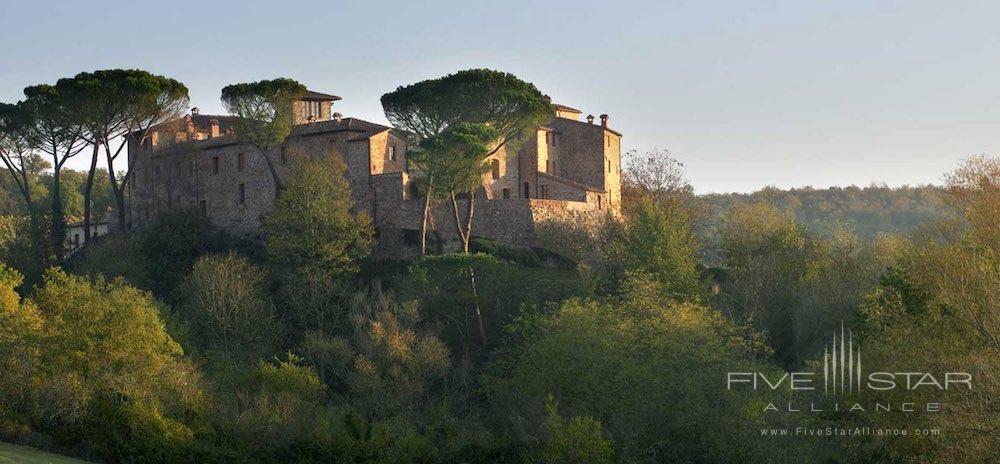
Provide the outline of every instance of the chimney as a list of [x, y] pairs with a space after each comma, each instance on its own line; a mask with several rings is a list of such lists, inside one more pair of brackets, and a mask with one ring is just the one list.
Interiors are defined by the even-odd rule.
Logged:
[[589, 124], [593, 124], [594, 118], [595, 117], [591, 114], [589, 114], [586, 119], [587, 119], [588, 123]]
[[608, 115], [606, 114], [601, 114], [600, 117], [602, 127], [607, 128], [608, 122]]
[[215, 138], [220, 136], [220, 130], [219, 121], [216, 117], [209, 120], [210, 129], [209, 138]]
[[193, 121], [193, 119], [191, 115], [186, 115], [184, 119], [185, 123], [185, 132], [189, 133], [189, 134], [194, 132], [195, 131], [195, 127]]
[[332, 116], [334, 121], [338, 123], [340, 123], [342, 120], [342, 114], [338, 112], [334, 112]]
[[200, 109], [198, 107], [195, 107], [191, 108], [191, 114], [193, 115], [197, 115], [200, 113]]

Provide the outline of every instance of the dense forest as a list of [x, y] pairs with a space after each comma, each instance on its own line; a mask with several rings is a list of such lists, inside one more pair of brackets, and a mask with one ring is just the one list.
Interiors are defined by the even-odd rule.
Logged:
[[[198, 212], [175, 209], [143, 228], [94, 241], [69, 258], [51, 248], [53, 214], [75, 214], [53, 191], [72, 197], [79, 190], [67, 170], [46, 189], [47, 169], [26, 170], [33, 195], [25, 195], [20, 181], [4, 212], [13, 232], [0, 238], [0, 439], [97, 461], [119, 463], [616, 463], [917, 462], [988, 463], [1000, 461], [1000, 378], [1000, 228], [1000, 158], [972, 157], [947, 174], [942, 188], [766, 191], [741, 197], [695, 196], [678, 161], [658, 152], [629, 158], [622, 214], [591, 224], [550, 222], [539, 225], [540, 247], [515, 247], [470, 236], [457, 251], [397, 263], [371, 257], [375, 232], [369, 217], [354, 210], [341, 158], [304, 153], [295, 158], [258, 236], [234, 236], [215, 228]], [[791, 371], [822, 370], [829, 341], [847, 325], [867, 365], [891, 372], [969, 373], [970, 386], [858, 389], [831, 396], [818, 389], [732, 387], [732, 372], [785, 380]], [[458, 123], [424, 139], [426, 170], [437, 175], [425, 192], [446, 197], [468, 192], [495, 132], [462, 112]], [[485, 102], [497, 96], [478, 79], [519, 89], [501, 96], [542, 94], [509, 76], [481, 70], [432, 81], [436, 93], [399, 91], [390, 100], [440, 115], [466, 106], [435, 107], [452, 98], [467, 98], [470, 81]], [[283, 80], [237, 86], [224, 99], [295, 94], [295, 83]], [[84, 209], [97, 211], [93, 182], [85, 181]], [[281, 124], [261, 120], [257, 127], [273, 135]], [[543, 100], [516, 111], [549, 111]], [[873, 429], [889, 430], [888, 435], [842, 432]]]
[[708, 246], [705, 252], [710, 252], [714, 258], [718, 258], [720, 232], [724, 218], [732, 208], [762, 202], [771, 204], [780, 210], [793, 215], [797, 223], [812, 233], [829, 236], [840, 229], [848, 229], [861, 240], [867, 243], [872, 241], [882, 234], [905, 234], [928, 222], [942, 219], [953, 211], [943, 200], [941, 187], [931, 185], [914, 187], [906, 186], [894, 188], [873, 185], [866, 187], [832, 187], [824, 189], [802, 188], [783, 190], [770, 187], [751, 193], [708, 194], [699, 196], [707, 211], [707, 219], [700, 230]]

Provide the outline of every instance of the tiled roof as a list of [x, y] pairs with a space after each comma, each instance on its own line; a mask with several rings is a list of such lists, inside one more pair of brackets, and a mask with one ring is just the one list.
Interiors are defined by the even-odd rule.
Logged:
[[570, 112], [575, 113], [582, 114], [582, 111], [571, 107], [559, 104], [553, 103], [553, 107], [557, 110], [565, 112]]
[[386, 127], [386, 128], [377, 129], [366, 131], [358, 135], [347, 140], [349, 141], [362, 141], [367, 140], [373, 136], [383, 132], [391, 129]]
[[[344, 118], [339, 121], [331, 120], [297, 125], [293, 127], [291, 136], [306, 136], [310, 135], [337, 132], [354, 132], [359, 133], [352, 138], [361, 140], [393, 128], [355, 118]], [[167, 154], [175, 152], [196, 149], [202, 149], [242, 143], [232, 134], [226, 134], [225, 129], [231, 126], [236, 117], [230, 116], [200, 115], [193, 115], [192, 120], [196, 125], [205, 124], [205, 129], [197, 129], [201, 132], [208, 131], [208, 121], [215, 118], [220, 120], [220, 137], [185, 142], [168, 147], [160, 154]], [[161, 124], [159, 128], [175, 128], [181, 131], [185, 120], [186, 116]]]
[[341, 97], [329, 94], [307, 90], [305, 94], [302, 99], [304, 100], [323, 101], [336, 101], [341, 100]]
[[548, 127], [553, 127], [557, 129], [561, 125], [567, 125], [572, 124], [588, 126], [597, 129], [602, 129], [622, 137], [622, 134], [608, 127], [605, 127], [600, 124], [595, 124], [587, 122], [564, 118], [554, 118], [545, 125]]
[[349, 131], [378, 133], [392, 128], [383, 125], [370, 122], [355, 118], [342, 118], [339, 122], [335, 120], [319, 121], [313, 123], [297, 125], [293, 130], [293, 134], [300, 135], [328, 132]]

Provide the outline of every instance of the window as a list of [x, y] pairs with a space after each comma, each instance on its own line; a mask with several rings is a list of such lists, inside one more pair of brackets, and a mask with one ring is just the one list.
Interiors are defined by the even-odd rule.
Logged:
[[610, 158], [608, 161], [608, 172], [611, 173], [612, 171], [612, 164]]
[[500, 178], [500, 165], [499, 160], [495, 159], [491, 161], [491, 165], [492, 179], [496, 180]]
[[396, 161], [395, 147], [389, 144], [388, 149], [388, 160], [391, 161]]
[[200, 211], [203, 216], [207, 216], [207, 201], [205, 200], [200, 200]]
[[245, 154], [243, 153], [239, 153], [238, 156], [238, 171], [242, 172], [244, 170], [245, 166]]
[[321, 118], [321, 101], [306, 101], [304, 106], [305, 110], [304, 116], [306, 120], [311, 119], [317, 120]]
[[557, 141], [558, 135], [557, 133], [553, 133], [552, 136], [552, 145], [553, 147], [557, 145]]
[[540, 186], [540, 198], [548, 198], [547, 189], [547, 185], [544, 184]]
[[601, 210], [603, 205], [602, 202], [602, 196], [600, 195], [597, 196], [598, 209]]
[[530, 198], [530, 189], [529, 185], [531, 185], [527, 182], [524, 182], [524, 198]]
[[74, 234], [74, 238], [73, 243], [74, 241], [74, 246], [79, 246], [80, 240], [79, 234]]
[[239, 194], [238, 198], [240, 206], [245, 204], [245, 185], [244, 183], [240, 183], [238, 187], [239, 193]]
[[220, 165], [219, 158], [218, 156], [214, 156], [212, 160], [213, 164], [213, 174], [218, 174], [219, 172]]
[[502, 198], [507, 199], [511, 198], [510, 197], [510, 190], [509, 188], [506, 188], [502, 189]]

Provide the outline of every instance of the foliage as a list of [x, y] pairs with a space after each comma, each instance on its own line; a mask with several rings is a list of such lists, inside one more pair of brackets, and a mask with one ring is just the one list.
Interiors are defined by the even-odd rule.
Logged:
[[545, 408], [548, 417], [546, 422], [548, 435], [542, 451], [542, 462], [556, 464], [560, 463], [573, 464], [592, 463], [596, 464], [612, 462], [613, 454], [613, 448], [610, 442], [604, 438], [601, 423], [587, 416], [578, 416], [567, 420], [560, 416], [551, 396], [547, 400]]
[[292, 106], [294, 102], [300, 99], [306, 92], [305, 86], [291, 79], [279, 78], [272, 80], [266, 80], [250, 83], [231, 84], [222, 89], [222, 101], [227, 111], [239, 118], [234, 124], [235, 132], [250, 144], [264, 152], [282, 143], [290, 132], [293, 122]]
[[349, 184], [344, 176], [345, 168], [342, 160], [334, 156], [301, 159], [293, 168], [288, 180], [287, 190], [276, 200], [271, 212], [265, 219], [263, 228], [267, 238], [266, 249], [268, 258], [281, 272], [337, 278], [351, 275], [358, 271], [358, 262], [369, 254], [372, 243], [373, 229], [370, 219], [364, 213], [353, 213]]
[[204, 217], [195, 211], [183, 209], [177, 209], [160, 215], [136, 234], [127, 238], [114, 236], [90, 246], [73, 256], [67, 263], [67, 268], [79, 273], [94, 276], [102, 274], [111, 277], [122, 277], [132, 284], [150, 291], [159, 298], [168, 302], [174, 302], [173, 291], [190, 272], [192, 267], [199, 257], [207, 253], [237, 250], [245, 255], [254, 256], [260, 254], [254, 244], [244, 239], [231, 236], [212, 227]]
[[302, 98], [306, 91], [306, 87], [297, 81], [285, 77], [271, 80], [263, 80], [251, 83], [241, 83], [228, 85], [222, 89], [221, 100], [227, 111], [237, 117], [233, 123], [234, 131], [239, 138], [257, 149], [266, 162], [275, 185], [275, 196], [279, 196], [285, 185], [279, 175], [270, 151], [284, 142], [291, 132], [294, 123], [293, 114], [294, 103]]
[[[153, 126], [177, 117], [188, 104], [188, 90], [184, 85], [173, 79], [136, 69], [108, 69], [80, 73], [71, 78], [60, 79], [56, 85], [72, 95], [79, 111], [76, 115], [76, 120], [84, 130], [83, 135], [93, 147], [93, 156], [84, 194], [84, 211], [90, 211], [91, 187], [97, 176], [96, 163], [101, 148], [105, 149], [105, 158], [108, 168], [105, 172], [113, 194], [119, 229], [126, 231], [125, 186], [132, 175], [132, 164], [127, 165], [123, 172], [116, 171], [115, 163], [132, 137], [141, 144]], [[118, 139], [118, 149], [112, 149], [111, 141]]]
[[0, 343], [10, 356], [3, 359], [5, 376], [0, 386], [7, 401], [4, 406], [32, 427], [63, 440], [84, 440], [91, 453], [111, 459], [157, 452], [183, 445], [192, 438], [192, 431], [180, 421], [198, 411], [202, 402], [197, 376], [182, 358], [181, 347], [166, 333], [157, 305], [148, 294], [118, 281], [91, 280], [66, 274], [58, 269], [49, 270], [34, 296], [19, 303], [13, 290], [20, 276], [6, 268], [3, 273], [3, 316], [0, 320]]
[[648, 198], [655, 202], [670, 201], [682, 197], [693, 198], [693, 188], [685, 176], [683, 163], [674, 158], [669, 151], [655, 149], [640, 155], [635, 149], [624, 154], [624, 166], [622, 180], [622, 196], [628, 199]]
[[240, 449], [243, 453], [267, 456], [273, 448], [282, 449], [310, 436], [317, 422], [326, 393], [326, 388], [313, 369], [302, 364], [300, 358], [289, 354], [284, 360], [260, 361], [250, 368], [239, 365], [233, 365], [219, 370], [214, 376], [217, 400], [214, 405], [216, 426], [233, 447]]
[[524, 136], [526, 131], [533, 130], [555, 114], [548, 98], [533, 85], [523, 81], [511, 74], [485, 69], [469, 69], [439, 78], [427, 80], [399, 88], [382, 96], [381, 101], [387, 117], [394, 126], [411, 132], [422, 138], [431, 138], [441, 133], [450, 126], [460, 123], [489, 124], [497, 132], [502, 141], [513, 141]]
[[596, 264], [600, 290], [605, 293], [617, 292], [625, 275], [631, 272], [643, 272], [655, 278], [667, 296], [677, 299], [698, 298], [702, 291], [696, 264], [698, 245], [695, 237], [690, 228], [685, 210], [676, 205], [668, 203], [655, 204], [650, 198], [642, 198], [636, 202], [633, 213], [627, 221], [606, 220], [599, 233]]
[[[83, 218], [84, 210], [84, 190], [88, 172], [69, 169], [63, 169], [60, 175], [60, 193], [65, 215], [73, 223]], [[91, 190], [92, 214], [98, 219], [112, 210], [116, 202], [107, 171], [99, 168], [95, 173]], [[53, 184], [54, 180], [52, 173], [46, 172], [39, 175], [38, 181], [47, 193], [55, 190]]]
[[[765, 422], [753, 410], [761, 407], [755, 397], [711, 386], [721, 384], [727, 370], [767, 370], [752, 360], [756, 348], [719, 315], [706, 307], [688, 303], [665, 303], [660, 296], [662, 291], [648, 275], [631, 275], [624, 295], [610, 300], [568, 300], [552, 315], [523, 319], [512, 329], [524, 342], [512, 348], [497, 365], [487, 385], [494, 412], [502, 421], [498, 427], [509, 430], [515, 440], [528, 441], [539, 435], [538, 426], [545, 423], [543, 403], [548, 394], [554, 396], [561, 414], [571, 417], [590, 417], [599, 421], [614, 446], [615, 462], [757, 462], [775, 450], [765, 448], [750, 431]], [[594, 434], [593, 424], [577, 426]], [[797, 452], [791, 445], [785, 453]]]
[[323, 337], [315, 337], [307, 347], [311, 359], [318, 361], [334, 385], [342, 385], [345, 389], [346, 401], [366, 417], [380, 419], [427, 410], [449, 369], [451, 363], [448, 351], [440, 340], [431, 335], [423, 334], [417, 327], [420, 320], [415, 302], [399, 303], [391, 293], [384, 293], [377, 288], [370, 292], [359, 292], [353, 298], [350, 318], [352, 331], [349, 336], [338, 337], [325, 341], [326, 349], [318, 343]]
[[224, 255], [207, 255], [199, 258], [181, 284], [177, 293], [179, 315], [191, 326], [191, 339], [208, 352], [220, 352], [230, 359], [249, 361], [265, 358], [274, 350], [282, 335], [268, 290], [264, 271], [250, 263], [247, 259], [230, 252]]
[[948, 201], [959, 210], [964, 218], [971, 226], [969, 230], [969, 240], [980, 246], [994, 250], [1000, 250], [1000, 158], [980, 155], [966, 160], [961, 166], [946, 177]]
[[266, 235], [266, 254], [273, 273], [279, 277], [282, 303], [287, 317], [302, 330], [332, 331], [343, 325], [346, 312], [343, 305], [349, 290], [345, 288], [346, 280], [358, 272], [360, 263], [370, 252], [373, 241], [373, 225], [365, 213], [353, 213], [350, 189], [344, 175], [345, 166], [339, 156], [332, 154], [324, 157], [307, 157], [298, 159], [289, 176], [287, 188], [264, 220], [263, 228]]
[[482, 176], [488, 169], [484, 162], [499, 134], [496, 130], [486, 123], [476, 123], [461, 122], [451, 125], [440, 133], [421, 141], [420, 150], [411, 154], [410, 161], [420, 166], [423, 174], [435, 179], [435, 187], [444, 192], [467, 193], [482, 185]]
[[764, 203], [772, 204], [780, 211], [790, 214], [804, 230], [820, 236], [830, 236], [831, 232], [843, 226], [852, 229], [862, 243], [869, 243], [882, 234], [906, 234], [924, 223], [946, 217], [951, 209], [942, 199], [941, 188], [933, 186], [906, 186], [895, 188], [873, 185], [861, 188], [855, 186], [818, 189], [810, 187], [781, 190], [771, 187], [752, 193], [711, 194], [698, 196], [698, 201], [707, 209], [705, 219], [695, 224], [705, 246], [704, 255], [708, 264], [713, 265], [721, 262], [720, 237], [728, 212], [735, 207]]
[[65, 163], [80, 152], [84, 147], [84, 127], [80, 120], [83, 106], [72, 90], [64, 83], [60, 86], [41, 84], [24, 88], [25, 99], [22, 105], [32, 123], [28, 139], [34, 141], [37, 148], [52, 159], [53, 179], [50, 197], [51, 201], [50, 216], [50, 246], [56, 262], [61, 262], [63, 255], [66, 223], [59, 178]]
[[474, 253], [480, 252], [527, 267], [537, 267], [541, 265], [541, 259], [535, 251], [527, 247], [511, 245], [483, 238], [473, 238], [470, 243], [470, 251]]
[[[440, 196], [447, 194], [451, 200], [456, 227], [463, 243], [463, 251], [468, 253], [473, 223], [475, 192], [482, 184], [481, 175], [486, 172], [485, 158], [505, 148], [507, 153], [517, 153], [523, 141], [555, 113], [550, 100], [531, 84], [523, 81], [511, 74], [485, 69], [471, 69], [401, 87], [382, 96], [381, 101], [387, 117], [393, 125], [417, 137], [422, 150], [407, 154], [413, 170], [423, 173], [419, 180], [425, 185], [426, 195], [421, 230], [423, 255], [431, 198], [436, 193]], [[466, 224], [462, 226], [456, 196], [461, 193], [468, 193]]]
[[727, 272], [722, 283], [723, 308], [733, 320], [752, 325], [766, 334], [770, 343], [775, 349], [778, 360], [789, 367], [796, 362], [794, 330], [794, 315], [799, 302], [798, 284], [805, 270], [808, 253], [806, 237], [793, 218], [782, 213], [770, 205], [761, 203], [732, 209], [721, 234]]
[[136, 239], [142, 254], [145, 272], [142, 278], [142, 286], [151, 290], [158, 295], [168, 295], [189, 272], [195, 261], [205, 248], [213, 231], [206, 219], [192, 211], [179, 210], [160, 215], [150, 226], [143, 229]]
[[[440, 334], [441, 338], [458, 359], [462, 375], [472, 375], [473, 364], [488, 358], [491, 351], [501, 346], [503, 328], [523, 312], [535, 313], [542, 311], [548, 302], [557, 302], [572, 296], [581, 296], [587, 291], [577, 271], [526, 267], [483, 254], [462, 255], [452, 254], [426, 258], [411, 265], [405, 274], [389, 277], [389, 283], [402, 301], [416, 300], [427, 324]], [[480, 305], [486, 333], [494, 335], [487, 346], [478, 348], [471, 344], [474, 332], [471, 309], [476, 302]], [[473, 269], [477, 278], [477, 292], [473, 294], [468, 284], [467, 275], [469, 267]]]

